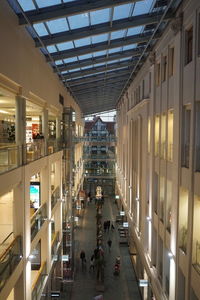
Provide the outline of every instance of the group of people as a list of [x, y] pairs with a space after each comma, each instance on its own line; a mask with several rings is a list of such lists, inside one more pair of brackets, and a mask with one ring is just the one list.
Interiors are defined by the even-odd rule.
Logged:
[[112, 232], [115, 228], [113, 224], [111, 224], [110, 220], [106, 220], [105, 222], [104, 220], [104, 232], [109, 232], [109, 231], [111, 227]]
[[[103, 268], [104, 268], [105, 263], [104, 256], [104, 252], [102, 248], [100, 247], [96, 247], [98, 248], [95, 248], [91, 256], [90, 261], [89, 271], [93, 270], [94, 271], [96, 266], [97, 270], [97, 277], [99, 276], [98, 274], [101, 273], [102, 269]], [[82, 269], [86, 268], [86, 263], [87, 263], [85, 251], [83, 249], [80, 254], [80, 257], [82, 265]]]

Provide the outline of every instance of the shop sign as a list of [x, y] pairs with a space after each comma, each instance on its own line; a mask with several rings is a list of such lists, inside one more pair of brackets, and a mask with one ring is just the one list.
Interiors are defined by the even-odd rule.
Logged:
[[69, 261], [69, 255], [62, 255], [62, 261]]
[[119, 199], [120, 198], [118, 194], [117, 196], [116, 194], [115, 199]]
[[125, 211], [120, 211], [120, 216], [125, 216]]

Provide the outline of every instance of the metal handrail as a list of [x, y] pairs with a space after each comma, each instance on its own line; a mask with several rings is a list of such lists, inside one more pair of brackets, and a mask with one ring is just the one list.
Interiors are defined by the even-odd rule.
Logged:
[[0, 256], [0, 262], [3, 260], [11, 248], [12, 248], [13, 244], [15, 244], [16, 240], [19, 239], [20, 236], [16, 236], [16, 237], [11, 243]]
[[13, 233], [12, 231], [3, 241], [0, 245], [1, 247], [5, 242]]

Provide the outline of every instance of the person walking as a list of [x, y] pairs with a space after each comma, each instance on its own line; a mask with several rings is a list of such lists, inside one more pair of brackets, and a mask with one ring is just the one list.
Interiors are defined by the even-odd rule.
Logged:
[[110, 225], [110, 220], [108, 220], [107, 223], [107, 230], [109, 233]]
[[113, 232], [115, 228], [113, 224], [111, 225], [111, 229]]
[[82, 250], [80, 254], [80, 258], [82, 263], [82, 269], [83, 269], [86, 263], [86, 256], [84, 251]]
[[90, 272], [93, 268], [93, 273], [94, 271], [94, 262], [95, 260], [94, 253], [91, 257], [90, 261], [90, 265], [89, 270]]
[[107, 242], [109, 248], [109, 252], [111, 252], [112, 240], [110, 238]]

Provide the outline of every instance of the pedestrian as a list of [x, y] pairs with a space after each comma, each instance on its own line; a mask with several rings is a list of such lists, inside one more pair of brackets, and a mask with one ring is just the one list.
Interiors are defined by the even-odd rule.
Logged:
[[111, 229], [113, 232], [115, 228], [113, 224], [111, 225]]
[[91, 256], [90, 263], [89, 271], [91, 271], [92, 268], [94, 272], [94, 263], [95, 259], [94, 254]]
[[112, 242], [110, 238], [107, 242], [109, 249], [109, 253], [111, 250]]
[[84, 268], [86, 261], [86, 256], [84, 251], [82, 250], [80, 254], [80, 258], [82, 263], [82, 268]]
[[107, 230], [109, 233], [110, 225], [110, 220], [108, 220], [107, 223]]
[[104, 221], [104, 225], [103, 223], [104, 228], [104, 232], [106, 232], [107, 228], [107, 221]]

